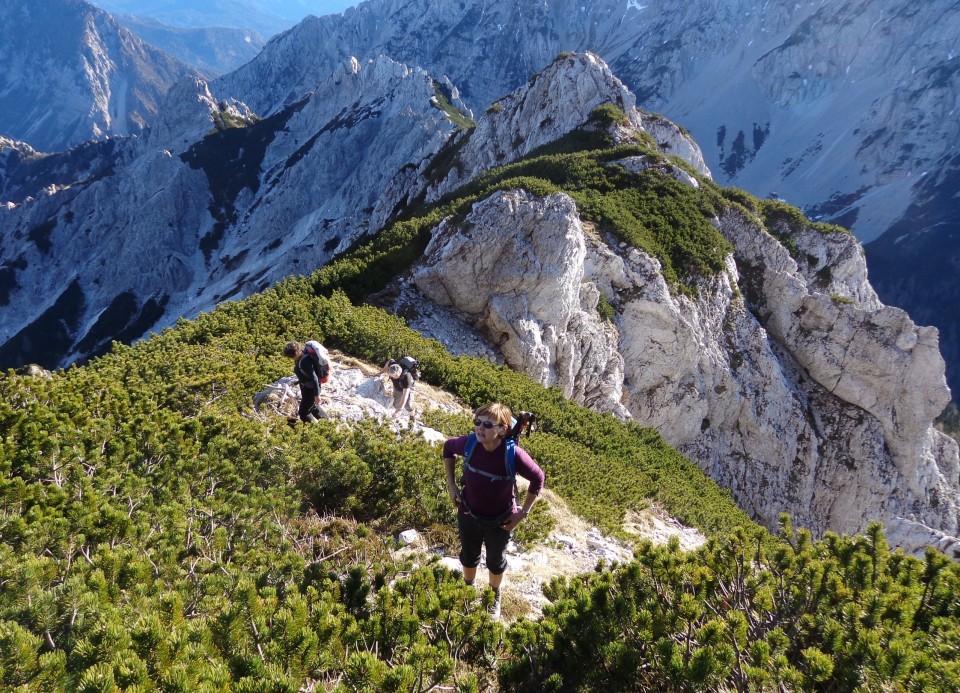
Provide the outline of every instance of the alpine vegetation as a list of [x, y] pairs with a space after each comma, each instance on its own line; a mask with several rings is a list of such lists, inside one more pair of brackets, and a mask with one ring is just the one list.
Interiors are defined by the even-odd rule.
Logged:
[[[951, 555], [957, 546], [960, 499], [957, 445], [931, 425], [949, 400], [935, 329], [918, 327], [900, 310], [883, 306], [871, 289], [857, 241], [839, 227], [809, 222], [794, 208], [713, 184], [696, 143], [675, 124], [637, 109], [634, 95], [593, 54], [567, 54], [559, 58], [471, 125], [458, 129], [446, 112], [459, 97], [422, 72], [387, 60], [345, 63], [323, 90], [263, 119], [238, 102], [218, 102], [202, 82], [181, 84], [170, 109], [145, 142], [118, 142], [121, 159], [90, 158], [77, 168], [94, 169], [107, 160], [128, 161], [127, 166], [8, 209], [3, 219], [15, 225], [4, 246], [12, 251], [4, 322], [10, 335], [0, 354], [13, 363], [60, 350], [71, 358], [98, 353], [115, 337], [131, 338], [226, 299], [243, 296], [301, 268], [320, 266], [324, 283], [403, 315], [418, 329], [455, 350], [507, 364], [582, 405], [651, 427], [723, 485], [750, 515], [772, 531], [784, 511], [819, 538], [826, 532], [857, 533], [880, 520], [894, 544], [919, 555], [930, 544]], [[37, 306], [28, 288], [50, 264], [72, 269], [51, 278], [64, 286], [50, 305]], [[138, 209], [98, 204], [105, 192], [142, 201]], [[122, 228], [143, 243], [105, 245]], [[370, 271], [354, 271], [357, 259], [372, 263]], [[141, 270], [143, 254], [160, 259]], [[15, 334], [17, 320], [36, 315]]]
[[[916, 688], [948, 690], [959, 685], [960, 567], [931, 548], [922, 560], [890, 549], [879, 523], [852, 537], [829, 533], [820, 542], [782, 517], [776, 535], [756, 526], [718, 486], [650, 429], [584, 408], [521, 374], [473, 357], [455, 356], [381, 310], [352, 303], [322, 271], [179, 324], [132, 347], [115, 344], [112, 353], [58, 373], [1, 376], [0, 509], [0, 681], [10, 690], [423, 691], [635, 690]], [[556, 488], [579, 515], [624, 538], [624, 517], [653, 501], [711, 538], [695, 552], [638, 541], [633, 560], [557, 580], [543, 587], [551, 605], [534, 621], [507, 600], [501, 624], [487, 614], [489, 593], [479, 592], [428, 554], [397, 558], [393, 538], [401, 528], [415, 527], [441, 550], [450, 545], [454, 511], [447, 501], [439, 450], [420, 437], [377, 420], [324, 420], [291, 428], [283, 417], [253, 417], [250, 397], [290, 369], [280, 350], [292, 334], [313, 334], [340, 353], [376, 363], [401, 349], [419, 354], [424, 380], [446, 389], [469, 407], [497, 396], [516, 410], [525, 405], [537, 412], [541, 431], [525, 440]], [[339, 266], [346, 285], [374, 269], [379, 255], [372, 246]], [[424, 411], [431, 427], [453, 434], [467, 426], [466, 414]], [[543, 542], [550, 522], [536, 517], [523, 542]]]

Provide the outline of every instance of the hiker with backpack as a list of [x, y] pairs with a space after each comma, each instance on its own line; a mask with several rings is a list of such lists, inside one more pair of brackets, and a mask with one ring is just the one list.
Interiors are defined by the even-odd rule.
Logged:
[[394, 416], [398, 416], [404, 409], [408, 410], [411, 417], [415, 416], [414, 399], [414, 386], [420, 375], [418, 362], [412, 357], [406, 355], [398, 360], [389, 359], [377, 375], [388, 374], [393, 387], [393, 394]]
[[329, 376], [329, 363], [326, 357], [326, 351], [318, 342], [310, 340], [302, 347], [299, 342], [293, 341], [286, 343], [283, 351], [284, 355], [294, 360], [294, 372], [297, 378], [301, 393], [301, 398], [298, 410], [298, 418], [304, 422], [313, 422], [326, 417], [319, 405], [319, 397], [322, 383], [326, 382]]
[[[458, 527], [461, 545], [459, 556], [465, 582], [473, 585], [481, 557], [481, 548], [485, 546], [489, 585], [494, 593], [494, 601], [490, 608], [491, 616], [498, 621], [500, 614], [500, 595], [503, 576], [507, 566], [505, 551], [513, 530], [528, 515], [544, 486], [545, 474], [530, 455], [515, 443], [523, 426], [515, 426], [511, 410], [501, 403], [490, 403], [478, 408], [474, 415], [474, 431], [468, 435], [447, 439], [442, 452], [449, 496], [458, 511]], [[529, 484], [522, 506], [518, 507], [516, 500], [516, 475], [528, 480]], [[463, 458], [463, 487], [459, 489], [455, 476], [455, 460], [457, 456]]]

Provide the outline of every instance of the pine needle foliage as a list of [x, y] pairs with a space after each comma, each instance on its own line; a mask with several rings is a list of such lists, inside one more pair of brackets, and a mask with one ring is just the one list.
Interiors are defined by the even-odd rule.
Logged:
[[[438, 450], [410, 434], [398, 436], [372, 420], [345, 427], [329, 421], [293, 430], [282, 420], [261, 421], [251, 416], [251, 396], [291, 368], [280, 352], [284, 341], [307, 334], [358, 357], [380, 362], [400, 348], [419, 354], [427, 379], [456, 393], [470, 406], [495, 399], [540, 412], [545, 432], [531, 440], [531, 450], [556, 479], [552, 486], [605, 528], [619, 528], [626, 510], [685, 491], [681, 480], [659, 489], [655, 477], [675, 478], [678, 467], [691, 476], [688, 518], [705, 517], [704, 528], [748, 521], [721, 490], [652, 433], [579, 408], [516, 373], [477, 359], [456, 358], [378, 309], [352, 305], [343, 293], [316, 296], [313, 278], [286, 281], [274, 289], [178, 325], [133, 347], [116, 344], [111, 354], [44, 379], [7, 374], [0, 378], [0, 582], [0, 684], [25, 690], [296, 690], [311, 681], [363, 690], [426, 690], [435, 685], [493, 685], [500, 633], [457, 578], [436, 567], [396, 564], [387, 550], [395, 532], [413, 525], [429, 536], [450, 537], [455, 518], [446, 498]], [[526, 528], [534, 541], [550, 528], [541, 518]], [[468, 429], [467, 419], [447, 418], [450, 436]]]
[[[711, 222], [727, 203], [714, 184], [703, 180], [700, 191], [682, 184], [668, 174], [670, 165], [685, 168], [686, 164], [663, 156], [647, 141], [611, 146], [609, 136], [602, 130], [585, 127], [530, 153], [520, 161], [493, 169], [431, 206], [412, 208], [373, 239], [364, 240], [315, 274], [314, 286], [320, 294], [342, 289], [353, 302], [360, 302], [418, 259], [429, 241], [431, 231], [443, 218], [463, 219], [474, 204], [500, 190], [523, 189], [535, 195], [544, 196], [564, 192], [576, 201], [581, 215], [618, 240], [641, 249], [660, 260], [665, 278], [677, 293], [695, 294], [700, 281], [725, 270], [724, 259], [733, 249]], [[639, 174], [632, 174], [614, 163], [631, 156], [649, 157], [657, 165]], [[616, 110], [598, 111], [597, 119], [616, 119]]]
[[692, 553], [681, 552], [676, 541], [664, 546], [643, 545], [629, 565], [553, 582], [546, 591], [552, 602], [539, 623], [520, 621], [509, 631], [510, 652], [499, 672], [503, 691], [681, 691], [726, 690], [749, 691], [955, 690], [960, 678], [960, 634], [958, 630], [960, 569], [931, 548], [923, 561], [889, 551], [879, 524], [873, 523], [864, 536], [840, 537], [832, 534], [816, 544], [806, 532], [794, 532], [784, 517], [781, 531], [772, 545], [759, 533], [741, 529]]
[[[837, 689], [957, 684], [957, 567], [933, 552], [923, 561], [887, 551], [879, 529], [865, 537], [830, 537], [816, 544], [803, 532], [771, 538], [735, 508], [728, 495], [650, 431], [580, 408], [522, 376], [477, 359], [457, 358], [376, 308], [354, 305], [341, 293], [317, 297], [313, 278], [286, 281], [274, 290], [185, 322], [153, 338], [45, 379], [8, 374], [0, 378], [0, 649], [0, 684], [19, 690], [298, 690], [307, 684], [333, 690], [429, 690], [436, 686], [476, 690], [603, 690], [735, 688]], [[507, 633], [489, 620], [473, 589], [439, 566], [396, 563], [388, 551], [393, 532], [413, 525], [431, 536], [448, 536], [453, 522], [436, 449], [409, 434], [398, 437], [373, 421], [342, 427], [329, 422], [292, 429], [283, 422], [249, 417], [251, 394], [290, 369], [281, 344], [301, 332], [317, 336], [330, 346], [378, 363], [401, 348], [418, 354], [427, 380], [452, 391], [470, 406], [493, 399], [537, 411], [544, 430], [523, 442], [546, 469], [550, 483], [583, 516], [616, 533], [625, 513], [654, 501], [712, 536], [709, 546], [695, 554], [643, 545], [632, 564], [550, 586], [554, 606], [538, 624], [520, 620]], [[451, 436], [468, 426], [447, 416]], [[570, 661], [598, 663], [571, 671]]]

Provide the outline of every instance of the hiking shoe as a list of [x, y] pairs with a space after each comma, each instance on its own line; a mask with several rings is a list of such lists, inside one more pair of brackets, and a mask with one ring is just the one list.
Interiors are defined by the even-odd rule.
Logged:
[[501, 614], [501, 598], [500, 591], [496, 590], [494, 593], [494, 599], [488, 608], [488, 613], [493, 621], [499, 621]]

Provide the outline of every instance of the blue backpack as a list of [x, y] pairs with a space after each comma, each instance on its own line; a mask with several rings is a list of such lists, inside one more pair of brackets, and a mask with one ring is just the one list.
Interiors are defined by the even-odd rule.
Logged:
[[470, 433], [467, 440], [463, 456], [464, 472], [468, 471], [488, 477], [492, 481], [510, 481], [515, 486], [516, 482], [515, 441], [511, 438], [505, 439], [505, 475], [498, 475], [482, 470], [476, 468], [470, 465], [469, 461], [478, 442], [475, 433]]

